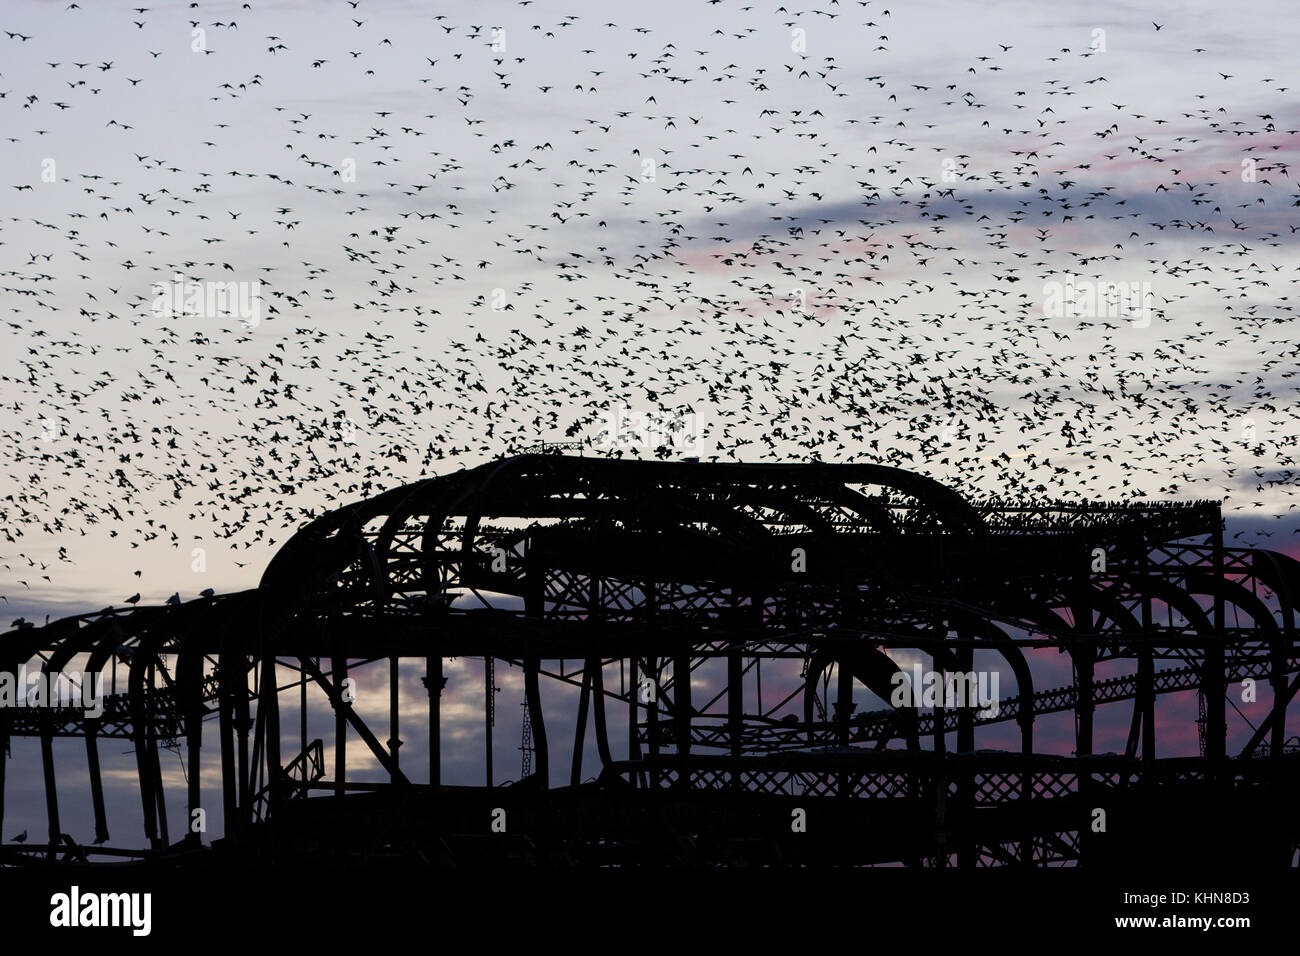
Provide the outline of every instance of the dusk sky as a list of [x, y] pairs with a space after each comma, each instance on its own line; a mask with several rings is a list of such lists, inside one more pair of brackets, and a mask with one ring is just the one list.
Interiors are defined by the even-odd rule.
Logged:
[[[477, 465], [537, 442], [592, 440], [618, 409], [692, 418], [707, 460], [882, 462], [926, 473], [972, 497], [1222, 501], [1229, 542], [1296, 553], [1297, 189], [1291, 178], [1300, 113], [1291, 74], [1300, 31], [1291, 4], [950, 2], [549, 2], [6, 2], [0, 16], [0, 298], [6, 343], [0, 353], [1, 592], [6, 622], [51, 620], [140, 597], [143, 604], [253, 588], [274, 551], [311, 516], [413, 480]], [[444, 778], [481, 783], [481, 658], [447, 662]], [[260, 282], [258, 317], [158, 315], [154, 283]], [[1148, 312], [1120, 316], [1052, 315], [1052, 282], [1136, 283]], [[517, 776], [520, 673], [498, 664], [499, 777]], [[43, 788], [38, 773], [8, 779], [3, 837], [44, 827]], [[1196, 753], [1195, 694], [1161, 699], [1162, 745]], [[104, 749], [115, 815], [139, 814], [133, 758]], [[386, 727], [387, 676], [382, 666], [361, 673], [361, 712]], [[1123, 749], [1131, 705], [1099, 718], [1097, 750]], [[64, 783], [68, 831], [89, 842], [88, 795]], [[1034, 661], [1039, 689], [1070, 683], [1069, 663], [1051, 651]], [[428, 771], [423, 728], [409, 726], [401, 758], [418, 780]], [[545, 700], [556, 741], [571, 733], [574, 692]], [[1041, 749], [1071, 749], [1072, 717], [1037, 726]], [[402, 672], [411, 721], [423, 719], [422, 665]], [[39, 768], [36, 740], [15, 741], [10, 764]], [[1014, 723], [981, 732], [980, 747], [1014, 746]], [[333, 728], [323, 697], [311, 705], [316, 737]], [[296, 754], [296, 712], [284, 711], [286, 754]], [[184, 801], [178, 760], [165, 769], [171, 796]], [[351, 777], [380, 772], [355, 746]], [[59, 760], [84, 760], [79, 740], [57, 745]], [[1230, 713], [1230, 746], [1250, 730]]]

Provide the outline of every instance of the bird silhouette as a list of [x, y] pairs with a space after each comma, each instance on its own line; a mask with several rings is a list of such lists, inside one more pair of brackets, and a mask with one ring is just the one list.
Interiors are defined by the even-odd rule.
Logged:
[[[1052, 487], [1068, 498], [1215, 497], [1249, 542], [1266, 522], [1295, 528], [1296, 259], [1297, 211], [1289, 85], [1266, 58], [1245, 56], [1152, 20], [1140, 71], [1032, 16], [934, 66], [932, 34], [877, 7], [818, 2], [801, 12], [719, 3], [687, 24], [659, 9], [595, 17], [520, 3], [515, 25], [496, 29], [450, 10], [409, 21], [350, 2], [313, 11], [319, 35], [254, 5], [222, 20], [185, 20], [204, 37], [194, 84], [175, 83], [176, 54], [142, 42], [160, 13], [68, 4], [30, 35], [15, 21], [4, 32], [0, 108], [9, 145], [63, 162], [11, 172], [0, 227], [0, 289], [13, 348], [0, 372], [7, 436], [0, 528], [15, 613], [33, 617], [69, 578], [103, 590], [202, 550], [216, 575], [201, 595], [252, 584], [283, 536], [331, 506], [545, 440], [582, 440], [588, 453], [647, 458], [684, 457], [683, 429], [704, 437], [703, 458], [879, 462], [926, 472], [972, 494], [1030, 498]], [[69, 61], [64, 31], [112, 38], [84, 61]], [[805, 36], [777, 58], [764, 37]], [[1177, 96], [1150, 80], [1160, 73], [1179, 76]], [[1069, 279], [1074, 306], [1048, 307]], [[625, 411], [625, 435], [596, 444]], [[377, 106], [367, 90], [404, 90]]]

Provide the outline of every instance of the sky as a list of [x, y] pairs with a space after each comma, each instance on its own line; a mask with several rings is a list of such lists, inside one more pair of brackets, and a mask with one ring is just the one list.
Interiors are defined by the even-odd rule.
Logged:
[[[0, 596], [9, 621], [43, 621], [140, 597], [142, 604], [253, 587], [276, 548], [309, 517], [396, 485], [482, 463], [540, 441], [593, 440], [617, 410], [693, 418], [705, 459], [879, 461], [925, 472], [973, 497], [1221, 501], [1231, 542], [1297, 553], [1295, 509], [1295, 189], [1290, 173], [1300, 116], [1287, 72], [1298, 31], [1287, 4], [1142, 3], [655, 3], [305, 3], [7, 2], [0, 19], [0, 297], [5, 343], [0, 352]], [[449, 662], [447, 774], [475, 781], [482, 661]], [[239, 282], [261, 293], [256, 317], [162, 314], [156, 282]], [[1053, 314], [1050, 299], [1068, 277], [1075, 284], [1136, 283], [1143, 309], [1118, 315]], [[5, 829], [42, 824], [39, 784], [10, 781]], [[1161, 715], [1180, 746], [1195, 747], [1194, 698]], [[362, 700], [384, 722], [386, 676], [376, 671]], [[417, 668], [403, 673], [413, 720], [424, 711]], [[519, 674], [501, 668], [502, 701], [519, 699]], [[402, 757], [418, 766], [425, 744], [413, 735]], [[559, 725], [573, 701], [547, 701]], [[503, 733], [501, 768], [518, 758]]]

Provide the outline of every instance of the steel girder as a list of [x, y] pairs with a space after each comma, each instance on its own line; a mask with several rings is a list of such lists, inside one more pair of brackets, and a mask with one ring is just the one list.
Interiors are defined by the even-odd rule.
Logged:
[[[448, 788], [440, 778], [443, 660], [470, 656], [520, 665], [536, 760], [534, 774], [509, 789], [537, 847], [578, 861], [768, 859], [959, 864], [1086, 862], [1115, 856], [1077, 817], [1089, 799], [1128, 809], [1195, 791], [1257, 808], [1274, 826], [1270, 859], [1289, 859], [1296, 823], [1270, 810], [1295, 789], [1297, 752], [1288, 744], [1286, 714], [1300, 684], [1294, 619], [1300, 564], [1282, 553], [1224, 547], [1218, 505], [1205, 502], [1152, 504], [975, 502], [924, 476], [882, 466], [641, 462], [529, 453], [395, 489], [312, 520], [283, 546], [252, 591], [171, 606], [104, 610], [0, 636], [0, 672], [35, 660], [49, 674], [84, 658], [87, 672], [124, 670], [97, 719], [71, 712], [0, 709], [0, 745], [17, 736], [39, 737], [49, 833], [44, 846], [4, 846], [0, 861], [140, 854], [151, 858], [204, 849], [201, 834], [169, 839], [160, 747], [185, 748], [187, 811], [199, 808], [203, 723], [218, 721], [224, 846], [252, 854], [319, 855], [303, 826], [323, 815], [371, 851], [378, 831], [356, 826], [385, 806], [387, 842], [457, 862], [524, 855], [477, 839], [473, 812], [501, 803], [502, 787]], [[111, 736], [133, 741], [147, 849], [75, 848], [61, 828], [53, 739], [84, 737], [98, 843], [108, 840], [97, 740]], [[396, 681], [387, 748], [341, 691], [349, 667], [383, 659], [427, 662], [429, 782], [412, 781], [399, 765]], [[888, 699], [907, 656], [940, 673], [972, 672], [975, 654], [1002, 661], [1016, 688], [994, 713], [939, 703], [930, 711]], [[277, 667], [289, 666], [323, 693], [336, 713], [334, 779], [326, 779], [322, 741], [303, 738], [297, 759], [281, 761]], [[792, 799], [809, 808], [848, 800], [875, 836], [867, 842], [794, 844], [775, 822]], [[1194, 690], [1207, 701], [1201, 757], [1157, 758], [1156, 699]], [[577, 689], [576, 727], [566, 787], [554, 787], [542, 689]], [[1249, 679], [1267, 679], [1272, 701], [1237, 757], [1227, 756], [1226, 688]], [[1093, 757], [1095, 707], [1134, 701], [1125, 754]], [[1036, 751], [1034, 718], [1074, 712], [1074, 756]], [[389, 776], [384, 786], [346, 780], [346, 728], [363, 742]], [[1050, 648], [1070, 655], [1072, 683], [1042, 691], [1029, 658]], [[975, 750], [978, 729], [1011, 720], [1019, 727], [1015, 754]], [[593, 783], [581, 782], [590, 720], [600, 768]], [[854, 697], [870, 692], [891, 706], [858, 712]], [[624, 821], [598, 833], [577, 821], [584, 817]], [[1097, 669], [1131, 661], [1133, 672], [1098, 679]], [[615, 752], [614, 726], [626, 732], [626, 757]]]

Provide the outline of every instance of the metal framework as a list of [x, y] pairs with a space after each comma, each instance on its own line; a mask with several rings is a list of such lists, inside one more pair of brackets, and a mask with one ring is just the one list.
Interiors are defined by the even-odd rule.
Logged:
[[[575, 457], [541, 451], [397, 488], [307, 523], [272, 559], [257, 589], [170, 606], [107, 609], [0, 636], [0, 671], [59, 672], [75, 659], [112, 686], [100, 718], [66, 710], [0, 709], [0, 754], [15, 736], [40, 738], [48, 839], [0, 846], [0, 864], [91, 864], [105, 860], [422, 860], [447, 863], [702, 864], [1109, 865], [1151, 857], [1293, 865], [1300, 837], [1296, 798], [1300, 749], [1287, 735], [1286, 715], [1300, 685], [1295, 623], [1300, 564], [1280, 552], [1224, 547], [1219, 506], [1211, 502], [1113, 504], [974, 502], [922, 475], [871, 464], [712, 464]], [[440, 749], [444, 659], [482, 657], [486, 786], [444, 785]], [[181, 748], [187, 811], [201, 807], [203, 724], [217, 723], [223, 839], [169, 829], [160, 749]], [[110, 847], [98, 747], [108, 737], [132, 742], [147, 848]], [[976, 655], [1016, 687], [992, 709], [970, 699], [918, 707], [895, 696], [907, 658], [940, 675], [976, 675]], [[496, 662], [523, 668], [525, 777], [498, 785], [492, 764]], [[414, 781], [401, 769], [399, 665], [413, 658], [425, 662], [430, 773]], [[67, 772], [88, 775], [97, 843], [78, 846], [61, 827], [53, 738], [84, 738], [86, 758]], [[333, 741], [309, 740], [304, 717], [298, 756], [282, 754], [281, 700], [312, 685], [334, 708]], [[1199, 755], [1157, 755], [1157, 700], [1193, 690], [1200, 697]], [[387, 659], [391, 671], [387, 743], [355, 712], [345, 681], [351, 667]], [[1131, 702], [1124, 753], [1094, 754], [1095, 708]], [[550, 738], [541, 698], [561, 687], [577, 699], [569, 744]], [[1072, 746], [1036, 748], [1035, 719], [1072, 713]], [[359, 743], [385, 771], [385, 783], [348, 781], [347, 745]], [[976, 749], [977, 734], [1008, 721], [1016, 727], [1014, 750]], [[1068, 685], [1045, 687], [1037, 660], [1068, 658]], [[1242, 712], [1243, 683], [1258, 682], [1259, 705]], [[584, 752], [593, 736], [599, 764], [584, 778]], [[290, 687], [277, 687], [277, 666], [301, 674]], [[0, 827], [7, 762], [0, 758]], [[858, 711], [872, 693], [883, 705]]]

